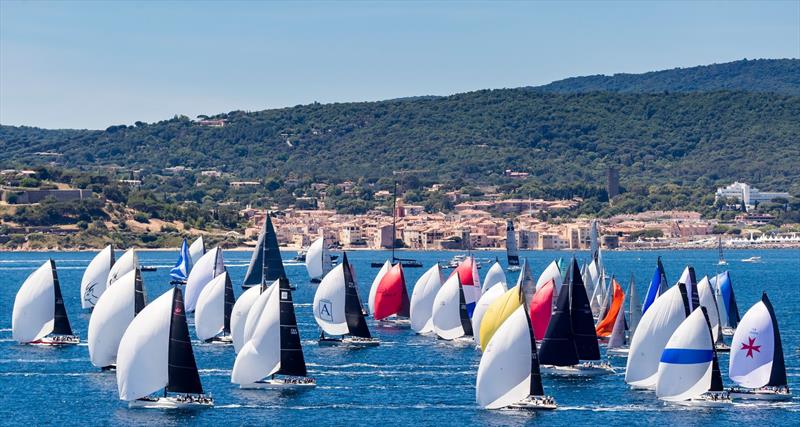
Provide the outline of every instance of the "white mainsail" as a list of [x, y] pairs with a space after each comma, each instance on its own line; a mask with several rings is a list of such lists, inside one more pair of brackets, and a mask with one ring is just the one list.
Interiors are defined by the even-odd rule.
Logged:
[[332, 267], [332, 264], [329, 252], [325, 246], [325, 241], [324, 237], [320, 237], [313, 242], [308, 248], [305, 259], [305, 263], [310, 279], [315, 280], [321, 279], [324, 275], [328, 273]]
[[93, 308], [105, 290], [109, 274], [114, 263], [114, 253], [112, 245], [108, 245], [94, 257], [87, 267], [83, 275], [81, 282], [81, 305], [83, 309]]
[[116, 281], [115, 285], [106, 290], [97, 301], [88, 323], [88, 347], [91, 361], [94, 366], [102, 368], [115, 364], [119, 345], [124, 333], [136, 315], [136, 283], [137, 271], [135, 270], [126, 274]]
[[478, 404], [487, 409], [499, 409], [520, 401], [526, 398], [530, 394], [531, 371], [531, 358], [532, 348], [530, 331], [527, 316], [524, 307], [520, 306], [503, 322], [491, 339], [481, 357], [477, 375], [476, 394]]
[[416, 283], [414, 287], [410, 302], [410, 318], [411, 328], [418, 333], [427, 333], [433, 331], [432, 315], [434, 299], [442, 285], [440, 268], [438, 262], [427, 271]]
[[499, 262], [495, 262], [490, 268], [487, 273], [484, 279], [483, 285], [481, 291], [482, 294], [486, 292], [493, 286], [501, 283], [503, 287], [507, 287], [507, 280], [503, 268]]
[[[554, 290], [557, 291], [559, 290], [563, 280], [557, 261], [554, 260], [548, 265], [538, 279], [536, 283], [536, 290], [538, 290], [552, 279], [555, 284]], [[554, 299], [556, 296], [557, 292], [554, 293]]]
[[279, 287], [279, 280], [276, 280], [263, 292], [259, 296], [253, 304], [248, 314], [246, 319], [242, 337], [245, 344], [251, 339], [255, 330], [259, 323], [259, 320], [264, 311], [264, 308], [275, 292], [273, 291]]
[[238, 353], [245, 344], [244, 335], [244, 331], [248, 315], [253, 305], [259, 297], [261, 293], [261, 286], [253, 286], [245, 291], [236, 301], [233, 307], [231, 315], [231, 336], [235, 352]]
[[196, 265], [202, 256], [205, 255], [205, 246], [203, 237], [201, 234], [189, 247], [189, 252], [191, 260], [192, 266]]
[[318, 324], [323, 331], [331, 335], [344, 335], [348, 333], [349, 329], [346, 321], [345, 312], [345, 296], [346, 286], [343, 265], [345, 263], [341, 263], [328, 273], [322, 280], [318, 287], [314, 297], [313, 306], [314, 316]]
[[374, 307], [375, 299], [378, 287], [383, 277], [392, 267], [391, 263], [388, 259], [383, 265], [375, 277], [371, 285], [368, 297], [368, 307], [370, 314], [374, 314]]
[[719, 314], [713, 289], [711, 287], [707, 277], [703, 277], [703, 279], [698, 282], [697, 289], [700, 305], [706, 308], [713, 336], [714, 342], [718, 342], [721, 330], [719, 320]]
[[[729, 378], [741, 386], [756, 389], [766, 386], [770, 382], [776, 355], [775, 330], [772, 317], [763, 299], [750, 308], [743, 316], [733, 336], [729, 364]], [[785, 381], [785, 367], [784, 372], [780, 373]]]
[[195, 328], [197, 337], [201, 340], [207, 340], [213, 338], [223, 330], [225, 318], [225, 286], [228, 274], [224, 272], [210, 281], [203, 289], [200, 294], [197, 301], [195, 316]]
[[225, 271], [222, 251], [219, 247], [215, 247], [200, 258], [197, 263], [193, 266], [187, 279], [185, 290], [185, 307], [187, 312], [191, 312], [195, 310], [198, 298], [204, 287], [213, 279]]
[[54, 328], [55, 304], [54, 274], [51, 261], [49, 260], [44, 263], [28, 277], [22, 285], [15, 298], [12, 315], [12, 338], [19, 343], [26, 343], [35, 341], [46, 336], [52, 332]]
[[138, 255], [135, 249], [129, 249], [111, 266], [106, 283], [106, 288], [107, 288], [120, 278], [129, 272], [134, 270], [139, 267]]
[[126, 330], [120, 342], [117, 357], [117, 368], [116, 375], [120, 399], [129, 401], [141, 398], [157, 391], [167, 385], [168, 381], [169, 338], [170, 334], [171, 313], [174, 289], [169, 289], [146, 307], [135, 317]]
[[627, 360], [625, 380], [629, 385], [640, 388], [651, 388], [655, 387], [658, 374], [658, 369], [661, 353], [674, 332], [686, 317], [687, 308], [684, 304], [684, 297], [680, 291], [685, 288], [681, 285], [673, 287], [657, 298], [643, 315], [631, 340], [629, 355]]
[[462, 336], [466, 333], [462, 326], [460, 308], [460, 283], [458, 274], [453, 274], [442, 286], [436, 295], [434, 299], [432, 314], [433, 328], [437, 335], [443, 339], [452, 340]]
[[[264, 294], [270, 294], [265, 305], [261, 309], [251, 337], [238, 353], [232, 370], [231, 381], [236, 384], [250, 384], [260, 380], [280, 370], [281, 355], [280, 324], [280, 299], [277, 294], [279, 286], [272, 285]], [[257, 309], [254, 305], [253, 310]]]
[[[706, 317], [702, 309], [697, 309], [688, 316], [679, 326], [671, 336], [662, 353], [657, 373], [656, 394], [658, 398], [668, 401], [680, 401], [696, 398], [708, 391], [711, 385], [714, 346]], [[667, 294], [656, 300], [656, 303]]]
[[485, 314], [489, 307], [496, 299], [505, 294], [508, 290], [504, 282], [500, 282], [493, 286], [483, 293], [476, 306], [471, 320], [472, 322], [472, 329], [476, 343], [481, 343], [480, 338], [480, 328], [481, 322]]

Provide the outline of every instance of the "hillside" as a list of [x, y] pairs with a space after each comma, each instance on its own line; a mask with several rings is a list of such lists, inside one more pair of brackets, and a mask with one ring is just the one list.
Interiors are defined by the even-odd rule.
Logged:
[[646, 93], [716, 91], [721, 90], [780, 93], [800, 96], [800, 59], [762, 59], [760, 60], [743, 60], [720, 64], [657, 71], [640, 74], [630, 74], [598, 75], [568, 78], [532, 89], [548, 92], [565, 93], [580, 93], [593, 91]]

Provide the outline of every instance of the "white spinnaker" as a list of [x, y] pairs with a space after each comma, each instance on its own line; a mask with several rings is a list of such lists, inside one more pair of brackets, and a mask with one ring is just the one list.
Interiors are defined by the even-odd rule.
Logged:
[[44, 337], [52, 332], [54, 327], [55, 305], [54, 273], [49, 259], [30, 275], [25, 281], [16, 295], [12, 315], [12, 338], [19, 343], [28, 343]]
[[488, 289], [497, 284], [501, 284], [505, 287], [507, 287], [507, 280], [503, 268], [499, 262], [495, 262], [488, 271], [484, 279], [483, 285], [481, 291], [482, 294], [488, 291]]
[[658, 376], [656, 386], [656, 394], [660, 399], [670, 401], [680, 401], [695, 398], [708, 391], [711, 385], [713, 348], [713, 344], [707, 322], [702, 310], [698, 308], [686, 318], [675, 331], [667, 343], [658, 368]]
[[94, 307], [98, 300], [105, 290], [109, 274], [112, 267], [114, 253], [113, 252], [113, 247], [109, 245], [97, 254], [88, 265], [83, 275], [81, 282], [81, 307], [85, 309]]
[[418, 280], [414, 286], [410, 302], [410, 318], [411, 328], [418, 333], [427, 333], [433, 331], [432, 314], [434, 300], [438, 291], [442, 285], [440, 269], [439, 265], [435, 264]]
[[767, 307], [763, 302], [759, 301], [744, 314], [732, 338], [729, 366], [729, 377], [740, 386], [750, 388], [758, 388], [763, 387], [769, 383], [773, 364], [775, 348], [773, 323]]
[[313, 242], [309, 247], [306, 253], [305, 263], [310, 279], [320, 279], [323, 275], [323, 248], [324, 238], [320, 237]]
[[657, 298], [643, 315], [631, 340], [629, 353], [626, 368], [625, 380], [629, 385], [640, 388], [651, 388], [655, 387], [658, 374], [658, 368], [662, 352], [671, 336], [685, 318], [685, 307], [679, 286], [674, 286]]
[[244, 331], [247, 317], [253, 305], [260, 295], [261, 286], [254, 286], [249, 288], [243, 293], [239, 297], [236, 301], [232, 309], [231, 316], [231, 336], [235, 352], [238, 353], [245, 344], [244, 335]]
[[458, 338], [465, 334], [461, 323], [460, 302], [459, 292], [460, 286], [458, 274], [453, 274], [442, 286], [436, 295], [434, 301], [432, 315], [433, 326], [434, 330], [438, 336], [444, 339], [450, 340]]
[[531, 376], [531, 355], [532, 349], [530, 332], [526, 313], [524, 307], [520, 306], [504, 321], [492, 337], [481, 358], [477, 374], [476, 389], [476, 396], [478, 404], [487, 409], [498, 409], [523, 400], [529, 395]]
[[697, 289], [700, 305], [706, 308], [713, 335], [714, 342], [717, 342], [720, 330], [719, 323], [719, 314], [713, 289], [711, 287], [707, 277], [703, 277], [703, 279], [698, 282]]
[[391, 268], [391, 264], [388, 259], [381, 268], [374, 279], [370, 288], [368, 299], [368, 306], [370, 314], [374, 314], [374, 305], [377, 289], [383, 277]]
[[264, 312], [264, 308], [275, 292], [272, 292], [277, 288], [279, 288], [279, 280], [275, 280], [263, 293], [261, 293], [254, 303], [247, 316], [242, 337], [245, 344], [251, 339], [259, 322], [260, 317]]
[[231, 382], [238, 384], [250, 384], [260, 380], [274, 373], [280, 369], [281, 354], [280, 335], [280, 299], [278, 295], [280, 291], [279, 286], [274, 286], [269, 290], [271, 294], [262, 310], [252, 336], [237, 355], [232, 371]]
[[682, 283], [685, 285], [688, 298], [689, 308], [690, 311], [693, 311], [696, 307], [693, 306], [692, 296], [694, 291], [693, 292], [693, 288], [697, 285], [692, 281], [692, 276], [688, 265], [683, 271], [681, 277], [677, 283]]
[[[546, 268], [540, 276], [536, 284], [536, 289], [537, 291], [544, 285], [552, 279], [554, 281], [555, 285], [554, 289], [558, 291], [563, 281], [557, 261], [552, 261]], [[554, 293], [554, 299], [556, 296]]]
[[121, 400], [131, 401], [151, 394], [166, 386], [168, 382], [169, 339], [173, 296], [174, 289], [169, 289], [146, 307], [135, 317], [126, 330], [120, 342], [117, 357], [117, 368], [116, 373], [119, 396]]
[[187, 313], [195, 310], [198, 298], [204, 287], [213, 279], [225, 271], [223, 260], [223, 255], [219, 247], [215, 247], [200, 258], [197, 263], [193, 266], [187, 279], [185, 290], [185, 305]]
[[482, 319], [492, 302], [507, 292], [507, 288], [505, 283], [500, 283], [494, 286], [493, 286], [484, 293], [482, 295], [476, 306], [471, 320], [474, 337], [476, 343], [480, 344], [480, 326]]
[[205, 255], [205, 248], [203, 236], [201, 235], [190, 245], [189, 249], [189, 253], [191, 260], [192, 266], [196, 265], [202, 256]]
[[195, 316], [195, 328], [197, 337], [201, 340], [207, 340], [214, 337], [220, 333], [224, 326], [225, 300], [225, 285], [228, 273], [224, 272], [212, 280], [204, 287], [199, 296], [197, 302]]
[[132, 271], [117, 280], [114, 285], [101, 295], [96, 304], [89, 320], [88, 329], [88, 347], [91, 361], [94, 366], [101, 368], [115, 364], [119, 345], [123, 335], [135, 316], [135, 299], [136, 291], [135, 287], [136, 271]]
[[111, 266], [106, 283], [106, 289], [123, 276], [129, 272], [134, 270], [139, 266], [138, 255], [135, 249], [129, 249]]
[[324, 277], [320, 283], [315, 294], [313, 304], [313, 310], [315, 319], [322, 330], [331, 335], [346, 335], [349, 331], [345, 316], [345, 279], [344, 275], [343, 264], [339, 264]]

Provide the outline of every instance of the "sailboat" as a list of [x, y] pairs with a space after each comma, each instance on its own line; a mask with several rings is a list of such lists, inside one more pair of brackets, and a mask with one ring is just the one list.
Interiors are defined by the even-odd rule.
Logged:
[[425, 334], [433, 332], [432, 313], [434, 300], [438, 292], [442, 285], [441, 270], [438, 263], [433, 266], [420, 277], [414, 286], [410, 302], [410, 326], [417, 334]]
[[657, 259], [657, 266], [649, 286], [643, 303], [642, 314], [644, 314], [657, 298], [665, 293], [669, 288], [669, 287], [663, 265], [661, 261], [660, 255]]
[[410, 302], [408, 293], [406, 287], [404, 274], [402, 266], [399, 262], [393, 266], [382, 277], [375, 291], [374, 304], [372, 311], [373, 318], [385, 325], [390, 324], [397, 326], [410, 326]]
[[192, 266], [196, 265], [199, 260], [206, 252], [205, 246], [204, 239], [201, 234], [189, 247], [189, 253], [191, 265]]
[[733, 335], [740, 321], [740, 317], [738, 307], [729, 272], [725, 271], [710, 279], [711, 286], [715, 289], [718, 308], [720, 316], [720, 322], [723, 334], [728, 336]]
[[[237, 355], [231, 375], [231, 381], [244, 389], [304, 389], [316, 387], [316, 380], [307, 377], [307, 371], [296, 318], [291, 289], [287, 278], [280, 278], [277, 286], [272, 287], [268, 292], [267, 302], [264, 306], [252, 336]], [[275, 378], [281, 374], [284, 378]]]
[[377, 292], [378, 287], [380, 283], [383, 278], [389, 271], [392, 267], [390, 260], [386, 260], [376, 275], [371, 284], [368, 296], [367, 306], [370, 313], [374, 314], [375, 308], [375, 299]]
[[643, 313], [642, 302], [638, 294], [633, 273], [631, 273], [627, 294], [629, 302], [629, 311], [630, 315], [629, 336], [632, 337], [637, 328]]
[[[422, 263], [410, 258], [400, 258], [395, 255], [396, 236], [397, 202], [397, 182], [394, 183], [392, 212], [393, 212], [392, 232], [391, 251], [391, 256], [390, 263], [392, 264], [401, 263], [403, 267], [410, 268], [418, 268], [422, 267]], [[384, 264], [380, 262], [372, 262], [370, 267], [377, 268], [382, 268]]]
[[697, 283], [695, 272], [693, 266], [686, 266], [678, 282], [679, 283], [684, 284], [687, 292], [689, 307], [689, 311], [691, 312], [699, 306], [699, 298], [697, 288]]
[[717, 352], [730, 352], [730, 347], [725, 344], [721, 328], [718, 308], [715, 295], [707, 277], [705, 275], [697, 284], [697, 289], [700, 305], [706, 308], [712, 331], [715, 347]]
[[226, 271], [225, 269], [222, 250], [217, 246], [200, 258], [191, 270], [187, 279], [185, 290], [185, 306], [188, 312], [192, 312], [195, 310], [199, 296], [203, 290], [212, 280]]
[[643, 389], [654, 389], [658, 376], [658, 367], [662, 352], [673, 333], [690, 313], [687, 292], [684, 284], [680, 283], [670, 288], [656, 300], [644, 313], [631, 339], [629, 354], [626, 367], [625, 381], [634, 388]]
[[507, 220], [506, 235], [506, 243], [508, 267], [508, 271], [519, 271], [520, 267], [519, 258], [519, 253], [516, 240], [516, 235], [513, 223], [511, 219]]
[[[497, 281], [492, 285], [488, 285], [482, 292], [482, 294], [475, 307], [471, 320], [474, 338], [479, 347], [483, 347], [481, 345], [480, 331], [482, 321], [489, 308], [496, 300], [504, 295], [508, 290], [504, 279], [501, 281]], [[490, 274], [487, 274], [484, 286], [487, 286], [487, 281], [491, 278], [491, 268], [490, 270]], [[494, 265], [499, 267], [499, 262]], [[502, 267], [499, 272], [502, 273]]]
[[450, 278], [458, 274], [464, 295], [468, 316], [471, 318], [475, 306], [481, 295], [481, 288], [480, 277], [478, 271], [478, 264], [473, 256], [467, 256], [451, 273]]
[[720, 406], [732, 403], [729, 394], [724, 390], [706, 307], [700, 307], [695, 310], [679, 325], [666, 344], [659, 361], [655, 391], [659, 399], [683, 405]]
[[[353, 270], [347, 259], [346, 253], [342, 254], [342, 262], [324, 277], [317, 289], [314, 297], [313, 308], [315, 318], [322, 331], [319, 341], [319, 345], [346, 345], [356, 347], [378, 346], [380, 342], [377, 338], [373, 338], [367, 326], [362, 305], [357, 290], [357, 285], [353, 276]], [[325, 337], [325, 333], [335, 336], [341, 336], [341, 338]]]
[[606, 354], [609, 356], [627, 356], [629, 351], [628, 342], [626, 335], [627, 329], [628, 329], [625, 312], [623, 303], [623, 305], [615, 319], [611, 333], [608, 339], [608, 343], [606, 349]]
[[199, 339], [209, 343], [232, 344], [231, 327], [231, 315], [235, 301], [232, 283], [227, 270], [211, 280], [203, 289], [198, 297], [195, 315], [195, 326], [196, 334]]
[[598, 337], [605, 340], [611, 336], [616, 320], [621, 312], [624, 318], [624, 304], [625, 294], [616, 279], [612, 278], [611, 284], [613, 289], [612, 293], [612, 297], [607, 300], [609, 301], [608, 308], [604, 316], [597, 324], [595, 329]]
[[501, 325], [488, 344], [481, 358], [478, 370], [476, 384], [476, 398], [479, 405], [487, 409], [499, 409], [503, 408], [531, 410], [553, 410], [558, 407], [553, 397], [545, 395], [542, 383], [536, 343], [525, 306], [521, 304]]
[[772, 305], [766, 293], [763, 292], [761, 300], [748, 310], [743, 317], [733, 337], [729, 366], [729, 377], [740, 386], [730, 390], [732, 397], [739, 399], [770, 400], [791, 400], [792, 396], [788, 384], [781, 337], [776, 316]]
[[718, 261], [717, 265], [721, 266], [728, 265], [728, 262], [725, 260], [724, 255], [723, 249], [722, 238], [720, 235], [718, 238]]
[[191, 258], [187, 241], [184, 238], [179, 253], [179, 257], [174, 266], [170, 271], [170, 275], [172, 278], [171, 284], [185, 284], [191, 269]]
[[[266, 283], [259, 286], [254, 286], [246, 290], [236, 301], [232, 309], [230, 325], [231, 327], [231, 337], [234, 350], [237, 354], [251, 337], [259, 316], [263, 311], [263, 307], [266, 303], [266, 299], [269, 289], [275, 285], [275, 281], [268, 286]], [[249, 319], [250, 327], [246, 327]]]
[[12, 338], [20, 344], [43, 345], [74, 345], [79, 343], [79, 338], [73, 334], [64, 304], [57, 273], [55, 261], [49, 259], [26, 279], [17, 293], [15, 298], [12, 315]]
[[434, 330], [440, 339], [451, 340], [472, 341], [473, 332], [471, 320], [467, 308], [464, 290], [459, 272], [455, 271], [442, 286], [438, 292], [434, 300], [432, 316]]
[[134, 249], [129, 249], [118, 259], [114, 262], [109, 271], [105, 285], [105, 290], [116, 281], [127, 273], [140, 267], [138, 257], [138, 255]]
[[557, 299], [556, 292], [556, 281], [552, 278], [539, 289], [535, 292], [531, 301], [529, 310], [534, 336], [537, 341], [541, 341], [544, 337], [550, 323], [554, 305]]
[[110, 271], [115, 261], [115, 255], [112, 245], [108, 245], [94, 257], [87, 267], [83, 275], [81, 282], [81, 305], [83, 309], [90, 309], [94, 307], [98, 300], [105, 290]]
[[146, 297], [140, 270], [137, 269], [128, 273], [122, 277], [98, 299], [88, 325], [88, 346], [91, 363], [95, 366], [104, 370], [109, 370], [115, 367], [119, 344], [125, 331], [134, 318], [146, 306]]
[[502, 267], [499, 262], [495, 262], [490, 268], [484, 278], [483, 284], [481, 290], [481, 294], [485, 293], [488, 289], [497, 284], [502, 283], [504, 287], [507, 287], [507, 279], [504, 272]]
[[[524, 305], [526, 298], [525, 293], [525, 288], [521, 286], [516, 286], [508, 290], [490, 304], [483, 315], [480, 324], [480, 330], [478, 335], [482, 351], [485, 351], [489, 343], [497, 331], [501, 326], [516, 310], [519, 306]], [[523, 270], [527, 267], [523, 263]], [[488, 292], [492, 292], [493, 287]]]
[[308, 248], [304, 262], [309, 276], [312, 283], [318, 283], [333, 267], [332, 261], [324, 236], [322, 232], [322, 236], [315, 240]]
[[[120, 399], [129, 402], [130, 408], [178, 408], [207, 407], [213, 405], [213, 398], [204, 394], [191, 344], [183, 299], [183, 293], [176, 287], [167, 291], [147, 306], [134, 318], [121, 339], [117, 356], [117, 382]], [[163, 396], [154, 394], [163, 388]], [[178, 395], [169, 396], [170, 392]]]
[[[607, 362], [596, 364], [590, 362], [600, 360], [600, 352], [593, 318], [584, 286], [579, 271], [577, 260], [573, 257], [572, 263], [566, 274], [570, 281], [568, 291], [559, 293], [556, 309], [553, 313], [539, 351], [539, 358], [542, 365], [542, 371], [558, 375], [573, 376], [595, 376], [613, 373], [613, 370]], [[581, 360], [587, 361], [580, 364]]]
[[277, 237], [271, 218], [271, 214], [267, 214], [264, 223], [260, 232], [257, 245], [253, 252], [242, 286], [245, 289], [265, 283], [271, 283], [283, 277], [287, 277], [284, 268], [278, 244]]

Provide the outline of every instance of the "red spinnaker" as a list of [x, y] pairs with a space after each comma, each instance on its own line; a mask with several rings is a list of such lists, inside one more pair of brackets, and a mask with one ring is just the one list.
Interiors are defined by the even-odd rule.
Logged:
[[534, 335], [536, 340], [542, 340], [548, 327], [551, 317], [555, 284], [552, 278], [542, 286], [533, 296], [529, 309]]
[[410, 304], [403, 273], [402, 266], [398, 263], [393, 266], [382, 278], [378, 285], [375, 295], [374, 308], [375, 311], [373, 315], [376, 320], [380, 320], [396, 314], [399, 317], [409, 317]]

